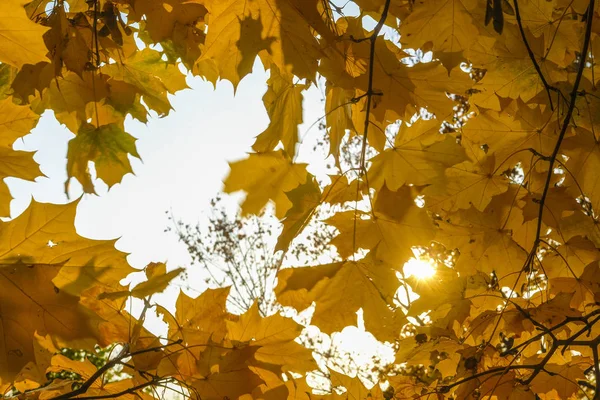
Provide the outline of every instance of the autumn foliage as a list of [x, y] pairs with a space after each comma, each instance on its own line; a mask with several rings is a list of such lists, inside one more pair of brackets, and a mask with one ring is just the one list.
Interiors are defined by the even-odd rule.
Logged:
[[[172, 111], [168, 96], [186, 88], [185, 71], [214, 83], [227, 79], [235, 88], [259, 59], [269, 76], [263, 101], [271, 123], [258, 136], [247, 158], [233, 163], [223, 186], [226, 192], [244, 191], [243, 215], [258, 214], [270, 203], [282, 225], [272, 257], [280, 260], [316, 219], [338, 230], [331, 242], [339, 260], [325, 265], [277, 267], [277, 304], [300, 311], [314, 306], [311, 323], [328, 335], [355, 324], [360, 309], [366, 330], [395, 350], [395, 362], [379, 367], [375, 387], [333, 368], [328, 371], [329, 390], [318, 391], [306, 381], [307, 374], [319, 368], [310, 347], [296, 340], [304, 327], [283, 313], [262, 314], [257, 302], [240, 316], [226, 310], [229, 287], [208, 290], [195, 299], [181, 291], [173, 314], [151, 300], [182, 271], [154, 262], [145, 269], [147, 281], [129, 289], [118, 282], [134, 271], [112, 241], [90, 240], [75, 233], [76, 201], [63, 205], [33, 203], [20, 216], [0, 223], [0, 390], [5, 397], [52, 399], [158, 398], [179, 395], [199, 399], [490, 399], [515, 400], [600, 398], [600, 227], [600, 95], [596, 92], [600, 74], [594, 59], [600, 54], [600, 6], [591, 0], [235, 0], [1, 0], [0, 5], [0, 176], [32, 180], [42, 175], [32, 153], [13, 149], [13, 143], [30, 132], [47, 109], [76, 136], [68, 144], [66, 190], [73, 179], [92, 195], [98, 178], [111, 187], [132, 171], [129, 157], [139, 157], [134, 137], [125, 131], [125, 118], [146, 122], [151, 115], [166, 116]], [[322, 183], [297, 158], [304, 92], [320, 82], [325, 84], [324, 130], [336, 173]], [[117, 345], [104, 364], [66, 356], [64, 350]], [[168, 325], [167, 337], [156, 337], [143, 326], [148, 312], [157, 312]], [[403, 266], [416, 257], [436, 267], [433, 276], [423, 279]], [[7, 184], [0, 182], [0, 215], [8, 218], [11, 195]], [[133, 297], [146, 304], [140, 317], [132, 318], [124, 304]], [[118, 368], [121, 377], [107, 380], [106, 372]]]

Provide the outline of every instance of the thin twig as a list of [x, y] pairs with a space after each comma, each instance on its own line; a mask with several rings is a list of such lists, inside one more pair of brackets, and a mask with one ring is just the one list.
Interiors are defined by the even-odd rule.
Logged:
[[551, 91], [557, 91], [557, 89], [550, 85], [548, 83], [544, 76], [532, 50], [526, 37], [526, 35], [523, 27], [518, 4], [518, 0], [513, 0], [514, 6], [515, 16], [519, 29], [524, 45], [536, 71], [540, 78], [543, 84], [548, 96], [551, 110], [554, 110], [553, 102], [552, 100]]
[[[365, 160], [371, 108], [372, 98], [375, 93], [373, 91], [373, 84], [375, 55], [376, 41], [379, 34], [384, 25], [387, 18], [391, 0], [386, 0], [380, 19], [369, 37], [358, 39], [359, 40], [353, 39], [355, 42], [368, 41], [370, 42], [368, 78], [367, 92], [358, 98], [366, 96], [367, 100], [366, 102], [365, 121], [363, 131], [362, 144], [359, 170], [360, 168], [360, 174], [359, 179], [364, 174], [365, 168]], [[357, 190], [355, 202], [355, 208], [353, 232], [353, 253], [356, 254], [356, 239], [357, 227], [358, 205], [358, 196], [359, 190], [357, 185]]]
[[539, 203], [539, 209], [534, 248], [538, 247], [540, 242], [542, 223], [543, 212], [551, 181], [555, 163], [563, 140], [565, 136], [571, 121], [575, 107], [576, 101], [578, 94], [579, 87], [585, 66], [591, 37], [593, 16], [593, 12], [595, 1], [590, 0], [588, 8], [586, 28], [583, 45], [580, 54], [580, 60], [574, 84], [570, 96], [570, 102], [556, 143], [553, 151], [550, 157], [549, 162], [548, 171], [543, 191]]
[[[110, 360], [85, 381], [79, 388], [70, 392], [51, 398], [50, 400], [66, 400], [80, 395], [86, 393], [96, 380], [102, 376], [108, 370], [121, 363], [123, 359], [144, 353], [160, 351], [170, 346], [181, 344], [182, 340], [179, 340], [165, 345], [148, 348], [132, 352], [129, 351], [129, 348], [126, 344], [118, 356]], [[108, 398], [106, 397], [100, 397], [96, 396], [92, 398]], [[92, 397], [84, 397], [90, 399]]]

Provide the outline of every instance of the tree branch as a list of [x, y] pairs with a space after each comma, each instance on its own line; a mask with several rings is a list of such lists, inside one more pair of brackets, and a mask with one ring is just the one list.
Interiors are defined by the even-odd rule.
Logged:
[[391, 0], [386, 0], [381, 16], [371, 35], [364, 39], [370, 41], [369, 71], [368, 74], [368, 83], [366, 95], [367, 96], [365, 121], [363, 131], [363, 140], [360, 163], [361, 170], [364, 170], [365, 164], [366, 145], [368, 133], [372, 98], [376, 93], [373, 92], [373, 83], [374, 69], [376, 40], [387, 18]]
[[[371, 108], [372, 97], [375, 93], [373, 91], [373, 83], [374, 69], [376, 40], [387, 18], [391, 0], [386, 0], [380, 19], [369, 37], [363, 38], [359, 41], [370, 41], [369, 67], [368, 74], [368, 83], [366, 93], [352, 100], [355, 102], [366, 95], [367, 100], [366, 102], [365, 121], [363, 131], [362, 143], [360, 161], [360, 168], [359, 177], [366, 173], [365, 162], [367, 141]], [[353, 238], [353, 252], [356, 253], [357, 212], [358, 208], [358, 203], [359, 187], [357, 184], [354, 215]]]
[[[144, 353], [160, 351], [170, 346], [181, 344], [182, 340], [180, 340], [160, 346], [140, 350], [132, 352], [129, 351], [129, 346], [126, 344], [118, 356], [110, 360], [85, 381], [79, 388], [70, 392], [54, 397], [48, 400], [66, 400], [78, 396], [87, 392], [94, 382], [110, 369], [121, 363], [123, 359]], [[93, 397], [97, 399], [101, 397]]]
[[[585, 34], [582, 48], [580, 54], [580, 60], [574, 84], [570, 96], [570, 103], [560, 131], [559, 136], [549, 160], [548, 171], [543, 191], [539, 203], [539, 208], [534, 247], [535, 250], [539, 246], [541, 234], [542, 220], [545, 204], [549, 189], [554, 167], [561, 145], [569, 126], [575, 109], [575, 105], [579, 90], [579, 87], [585, 66], [590, 43], [595, 0], [590, 0], [588, 8]], [[515, 6], [518, 4], [515, 0]]]
[[515, 16], [523, 42], [526, 48], [528, 55], [532, 62], [535, 69], [543, 84], [548, 96], [551, 110], [554, 110], [553, 102], [552, 100], [551, 91], [558, 91], [557, 89], [550, 85], [545, 78], [538, 63], [526, 37], [524, 28], [523, 27], [520, 13], [518, 4], [518, 0], [513, 0], [514, 6]]

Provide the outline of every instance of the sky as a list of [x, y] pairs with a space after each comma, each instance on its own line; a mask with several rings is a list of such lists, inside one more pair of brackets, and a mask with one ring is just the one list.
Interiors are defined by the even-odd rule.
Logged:
[[[39, 202], [64, 203], [81, 198], [75, 221], [77, 233], [91, 239], [117, 239], [116, 248], [128, 254], [128, 263], [141, 271], [123, 280], [123, 284], [135, 283], [145, 280], [142, 270], [149, 262], [166, 262], [168, 270], [187, 266], [185, 281], [177, 280], [162, 294], [153, 296], [154, 301], [173, 311], [180, 288], [195, 297], [207, 288], [200, 267], [192, 265], [184, 243], [180, 243], [174, 232], [165, 232], [165, 228], [172, 225], [168, 215], [195, 225], [210, 210], [210, 201], [222, 188], [222, 182], [229, 170], [228, 163], [247, 157], [256, 136], [267, 127], [269, 120], [262, 101], [268, 74], [257, 59], [252, 73], [243, 79], [235, 92], [230, 82], [222, 81], [215, 86], [199, 77], [186, 76], [189, 88], [169, 97], [174, 108], [168, 116], [160, 118], [155, 114], [146, 125], [128, 118], [125, 123], [125, 130], [135, 137], [140, 160], [130, 157], [134, 174], [127, 174], [121, 182], [110, 189], [101, 181], [95, 181], [98, 195], [84, 194], [75, 179], [71, 183], [68, 198], [65, 193], [67, 144], [75, 136], [58, 123], [51, 112], [45, 112], [33, 132], [14, 143], [15, 149], [35, 151], [34, 157], [44, 175], [31, 182], [11, 178], [5, 179], [15, 200], [11, 201], [11, 217], [15, 218], [27, 208], [32, 198]], [[299, 126], [299, 162], [310, 162], [309, 171], [321, 178], [325, 178], [325, 152], [313, 152], [313, 145], [318, 135], [318, 120], [325, 116], [322, 89], [312, 86], [304, 95], [303, 111], [304, 123]], [[356, 358], [371, 357], [376, 348], [381, 346], [372, 335], [366, 334], [359, 321], [359, 327], [348, 327], [333, 340], [342, 348], [349, 343], [361, 343], [360, 348], [349, 348]], [[151, 313], [146, 316], [145, 326], [157, 335], [166, 333], [166, 325], [159, 316]], [[135, 317], [140, 313], [141, 303], [127, 306]], [[234, 196], [229, 202], [233, 208], [241, 196]]]
[[[116, 246], [120, 250], [129, 253], [128, 260], [133, 267], [141, 269], [150, 262], [166, 261], [169, 269], [189, 265], [190, 260], [184, 245], [178, 242], [174, 233], [163, 232], [171, 223], [168, 218], [170, 211], [178, 219], [195, 224], [209, 207], [209, 200], [217, 194], [222, 187], [222, 181], [229, 171], [228, 162], [245, 158], [256, 136], [267, 127], [269, 120], [262, 101], [268, 75], [257, 58], [252, 72], [242, 80], [235, 92], [230, 82], [222, 81], [215, 86], [201, 78], [188, 75], [187, 81], [189, 88], [169, 97], [174, 110], [167, 116], [161, 119], [155, 114], [146, 125], [131, 119], [126, 120], [125, 130], [138, 139], [136, 145], [142, 160], [130, 158], [135, 175], [129, 174], [109, 190], [100, 180], [95, 183], [98, 196], [83, 193], [79, 184], [73, 179], [68, 199], [65, 193], [67, 142], [75, 136], [58, 123], [51, 112], [46, 112], [31, 133], [15, 143], [14, 148], [36, 152], [34, 157], [45, 176], [29, 182], [11, 178], [6, 179], [14, 199], [11, 204], [11, 217], [17, 217], [28, 205], [32, 197], [39, 202], [66, 203], [82, 196], [76, 219], [76, 229], [80, 235], [94, 239], [119, 239]], [[300, 147], [298, 161], [311, 162], [309, 171], [323, 176], [325, 169], [325, 154], [313, 154], [312, 144], [318, 132], [317, 122], [324, 114], [323, 96], [319, 88], [313, 86], [304, 93], [304, 124], [299, 126], [300, 141], [306, 144]], [[351, 3], [345, 9], [347, 13], [357, 12]]]
[[[11, 204], [11, 217], [16, 217], [26, 209], [32, 198], [39, 202], [65, 203], [82, 197], [77, 212], [75, 223], [78, 234], [91, 239], [118, 239], [116, 248], [128, 254], [128, 261], [134, 268], [141, 269], [150, 262], [166, 262], [169, 271], [181, 266], [186, 267], [187, 280], [175, 280], [164, 293], [153, 296], [152, 300], [173, 312], [176, 299], [181, 288], [194, 298], [207, 288], [198, 265], [190, 266], [191, 261], [184, 244], [179, 242], [175, 234], [164, 230], [172, 223], [168, 218], [171, 213], [178, 219], [195, 224], [210, 208], [210, 200], [222, 189], [222, 181], [229, 171], [228, 162], [245, 158], [258, 134], [267, 127], [269, 120], [262, 101], [268, 75], [257, 60], [253, 72], [242, 80], [235, 93], [230, 82], [219, 82], [216, 87], [200, 78], [187, 76], [189, 88], [169, 97], [174, 110], [164, 118], [153, 117], [146, 125], [129, 119], [125, 124], [126, 131], [138, 139], [136, 143], [142, 161], [131, 158], [134, 174], [127, 174], [120, 183], [109, 189], [100, 181], [95, 181], [98, 195], [84, 194], [76, 180], [71, 183], [70, 200], [65, 193], [67, 143], [74, 135], [58, 123], [51, 112], [45, 113], [34, 130], [13, 146], [17, 149], [36, 151], [34, 158], [45, 176], [31, 182], [10, 178], [6, 180], [14, 199]], [[317, 121], [325, 114], [320, 88], [313, 87], [304, 93], [304, 123], [299, 126], [300, 141], [298, 161], [311, 162], [310, 171], [322, 177], [325, 171], [325, 154], [313, 152], [313, 144], [318, 134]], [[321, 335], [325, 347], [334, 346], [352, 353], [355, 360], [368, 359], [382, 346], [373, 336], [364, 332], [364, 326], [348, 328], [331, 338]], [[167, 326], [159, 315], [148, 312], [144, 326], [157, 335], [166, 334]], [[145, 280], [144, 272], [138, 272], [123, 280], [123, 284], [136, 283]], [[141, 300], [127, 306], [130, 313], [137, 317], [142, 309]], [[311, 377], [317, 387], [327, 387], [314, 373]], [[230, 202], [234, 206], [241, 196], [234, 196]], [[319, 335], [314, 327], [305, 334]]]

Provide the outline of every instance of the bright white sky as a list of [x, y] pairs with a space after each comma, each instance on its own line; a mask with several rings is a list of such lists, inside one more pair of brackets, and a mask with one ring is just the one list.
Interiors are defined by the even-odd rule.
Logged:
[[[129, 174], [110, 190], [99, 180], [97, 190], [99, 196], [84, 194], [78, 209], [75, 226], [80, 235], [95, 239], [118, 239], [117, 248], [130, 254], [127, 259], [133, 267], [141, 269], [151, 261], [166, 261], [169, 269], [189, 265], [190, 260], [184, 245], [179, 243], [174, 233], [163, 232], [170, 223], [166, 211], [172, 211], [176, 218], [195, 224], [209, 207], [209, 201], [222, 187], [222, 180], [229, 171], [228, 162], [245, 158], [256, 136], [265, 129], [269, 121], [262, 100], [265, 91], [267, 75], [257, 60], [253, 73], [241, 81], [235, 95], [230, 82], [219, 82], [215, 90], [212, 84], [199, 78], [189, 76], [187, 80], [190, 88], [169, 97], [174, 109], [166, 118], [151, 118], [147, 125], [131, 120], [126, 121], [126, 130], [137, 138], [137, 147], [142, 160], [131, 159], [135, 175]], [[56, 121], [52, 113], [45, 113], [32, 133], [16, 143], [15, 148], [37, 152], [34, 156], [46, 178], [38, 178], [35, 183], [14, 179], [6, 179], [15, 199], [11, 204], [12, 217], [19, 215], [28, 205], [32, 196], [39, 202], [63, 203], [69, 201], [64, 193], [67, 143], [74, 136]], [[304, 123], [298, 131], [309, 142], [318, 131], [315, 124], [306, 136], [309, 127], [324, 114], [320, 91], [314, 87], [305, 94], [304, 111]], [[198, 270], [194, 268], [188, 270], [188, 279], [183, 285], [192, 285], [191, 295], [198, 295], [205, 287]], [[302, 147], [302, 159], [310, 158], [318, 164], [325, 157], [310, 155], [311, 145]], [[172, 288], [158, 301], [173, 304], [178, 288]], [[71, 185], [71, 201], [82, 195], [81, 186], [74, 180]], [[141, 273], [132, 279], [137, 281], [145, 279]]]

